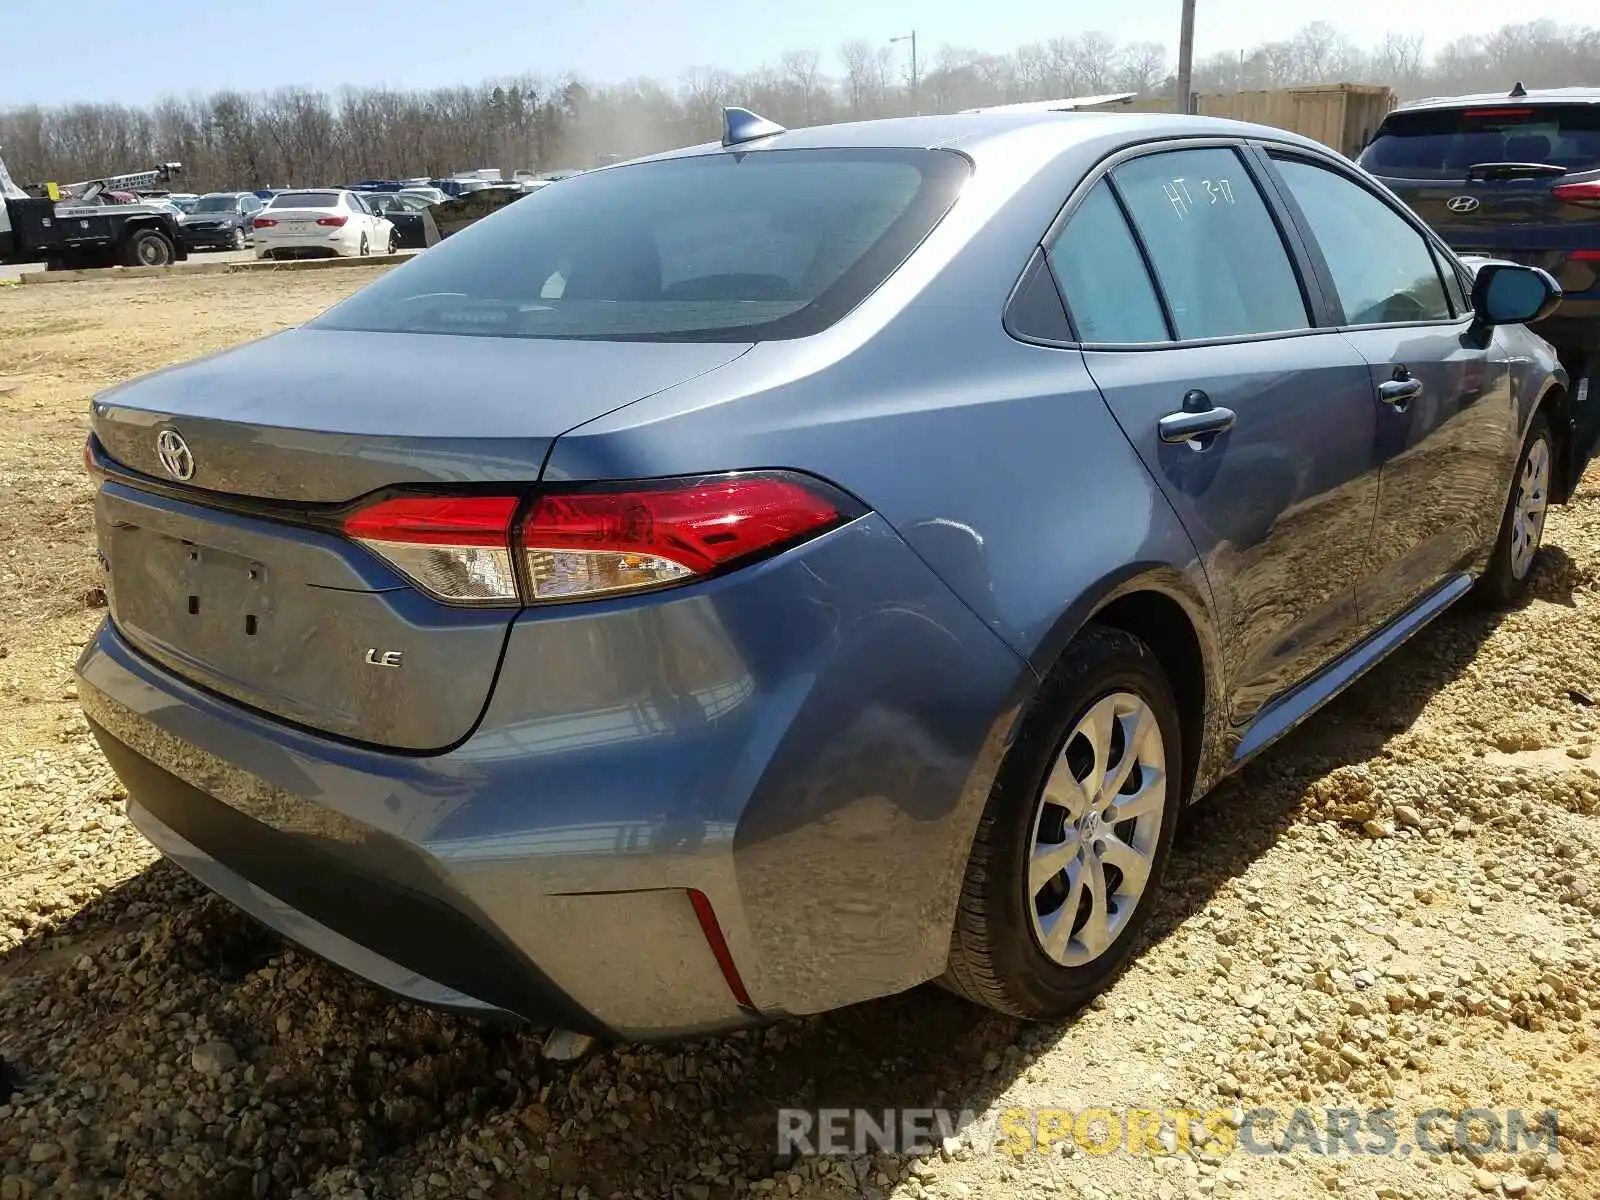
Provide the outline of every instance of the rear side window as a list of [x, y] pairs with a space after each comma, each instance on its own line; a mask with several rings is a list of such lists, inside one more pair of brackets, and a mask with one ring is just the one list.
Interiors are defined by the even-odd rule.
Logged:
[[535, 192], [458, 234], [334, 308], [316, 323], [324, 327], [566, 339], [746, 341], [809, 336], [838, 320], [888, 277], [939, 222], [970, 173], [969, 160], [947, 151], [889, 148], [724, 153], [660, 160], [583, 174]]
[[332, 208], [339, 206], [339, 197], [337, 193], [329, 192], [289, 192], [276, 195], [268, 207], [277, 208]]
[[1322, 251], [1347, 323], [1356, 325], [1401, 323], [1448, 319], [1452, 314], [1432, 250], [1423, 235], [1376, 195], [1336, 172], [1299, 160], [1277, 159], [1277, 169]]
[[1147, 250], [1180, 339], [1219, 338], [1308, 328], [1308, 314], [1295, 270], [1271, 214], [1236, 152], [1221, 147], [1151, 154], [1116, 167], [1111, 175]]
[[1161, 308], [1137, 246], [1108, 184], [1101, 180], [1084, 198], [1049, 251], [1050, 263], [1061, 286], [1079, 341], [1096, 343], [1142, 343], [1166, 341], [1169, 336]]
[[1377, 174], [1392, 177], [1464, 179], [1473, 165], [1509, 162], [1547, 164], [1578, 172], [1600, 169], [1600, 104], [1588, 105], [1509, 105], [1393, 113], [1385, 120], [1360, 158], [1361, 165]]

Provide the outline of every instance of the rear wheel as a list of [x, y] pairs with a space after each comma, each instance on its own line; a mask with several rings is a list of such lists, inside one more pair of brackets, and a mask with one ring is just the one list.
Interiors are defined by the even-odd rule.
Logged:
[[133, 232], [124, 245], [122, 257], [123, 265], [152, 267], [169, 265], [174, 261], [175, 251], [171, 242], [157, 229], [141, 229]]
[[396, 253], [398, 249], [398, 237], [397, 232], [392, 229], [388, 235], [386, 253], [392, 255]]
[[1477, 585], [1478, 595], [1490, 604], [1509, 604], [1520, 598], [1528, 586], [1535, 558], [1541, 545], [1555, 459], [1551, 430], [1547, 419], [1541, 411], [1532, 421], [1513, 481], [1496, 544], [1488, 566]]
[[1016, 1016], [1047, 1021], [1068, 1015], [1108, 986], [1127, 964], [1157, 892], [1175, 832], [1180, 802], [1181, 731], [1172, 689], [1148, 645], [1123, 631], [1096, 627], [1083, 634], [1051, 673], [1042, 697], [1004, 763], [976, 833], [963, 885], [944, 985], [976, 1003]]
[[358, 251], [358, 255], [364, 257], [369, 256], [370, 252], [369, 240], [366, 234], [361, 235]]

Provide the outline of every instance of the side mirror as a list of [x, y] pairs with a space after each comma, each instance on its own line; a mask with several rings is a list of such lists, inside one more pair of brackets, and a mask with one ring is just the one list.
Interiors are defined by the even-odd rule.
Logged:
[[1556, 280], [1542, 269], [1512, 263], [1488, 262], [1478, 268], [1472, 287], [1471, 302], [1479, 324], [1489, 326], [1535, 322], [1549, 316], [1560, 304], [1563, 292]]

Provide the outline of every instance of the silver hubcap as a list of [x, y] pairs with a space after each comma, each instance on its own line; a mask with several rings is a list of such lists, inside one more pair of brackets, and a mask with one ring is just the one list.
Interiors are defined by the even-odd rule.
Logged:
[[1034, 819], [1027, 888], [1033, 931], [1045, 953], [1059, 965], [1082, 966], [1103, 954], [1123, 932], [1148, 884], [1167, 801], [1167, 780], [1163, 740], [1154, 714], [1137, 695], [1116, 692], [1097, 701], [1070, 732], [1042, 791]]
[[1551, 464], [1550, 448], [1547, 440], [1540, 438], [1531, 446], [1517, 482], [1517, 492], [1512, 514], [1510, 564], [1514, 577], [1520, 580], [1527, 575], [1541, 542], [1546, 511]]

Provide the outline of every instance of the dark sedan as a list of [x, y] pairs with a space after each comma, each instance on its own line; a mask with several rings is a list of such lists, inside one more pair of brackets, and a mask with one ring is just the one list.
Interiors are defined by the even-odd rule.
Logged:
[[441, 238], [428, 204], [419, 197], [401, 195], [384, 191], [363, 191], [358, 193], [374, 213], [389, 220], [394, 227], [396, 249], [422, 249], [436, 244]]
[[201, 196], [182, 220], [182, 233], [190, 249], [245, 249], [251, 239], [253, 218], [264, 206], [259, 197], [249, 192], [219, 192]]

